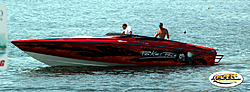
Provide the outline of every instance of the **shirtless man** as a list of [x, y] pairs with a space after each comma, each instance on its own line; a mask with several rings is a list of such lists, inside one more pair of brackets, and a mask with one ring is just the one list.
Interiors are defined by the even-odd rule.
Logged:
[[159, 36], [159, 38], [164, 39], [167, 34], [167, 40], [169, 40], [169, 36], [168, 31], [166, 28], [163, 28], [163, 23], [159, 23], [159, 28], [160, 28], [155, 35], [155, 37]]

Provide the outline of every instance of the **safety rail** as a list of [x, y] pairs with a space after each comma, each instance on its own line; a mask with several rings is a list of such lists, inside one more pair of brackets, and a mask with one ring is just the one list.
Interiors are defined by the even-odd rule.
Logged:
[[[223, 57], [225, 55], [216, 55], [215, 61], [217, 59], [219, 59], [218, 62], [214, 62], [217, 63], [219, 63]], [[218, 57], [217, 58], [217, 56], [218, 56]]]

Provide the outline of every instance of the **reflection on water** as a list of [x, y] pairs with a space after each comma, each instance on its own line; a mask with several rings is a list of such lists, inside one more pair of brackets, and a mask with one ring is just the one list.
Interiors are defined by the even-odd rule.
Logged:
[[[186, 65], [184, 66], [126, 66], [118, 67], [120, 66], [110, 67], [95, 67], [91, 66], [77, 67], [41, 67], [29, 70], [28, 71], [29, 71], [33, 73], [46, 74], [50, 74], [69, 75], [79, 75], [83, 74], [92, 75], [106, 75], [106, 74], [110, 75], [129, 74], [136, 75], [145, 74], [149, 74], [153, 73], [162, 74], [179, 73], [183, 73], [187, 72], [187, 70], [196, 70], [198, 69], [199, 71], [209, 67], [211, 66], [192, 66]], [[27, 70], [23, 70], [26, 71], [27, 71]], [[196, 71], [192, 71], [194, 72]]]
[[[230, 89], [217, 87], [213, 85], [208, 81], [208, 77], [216, 71], [227, 68], [219, 65], [209, 66], [198, 66], [186, 65], [184, 66], [136, 66], [130, 67], [132, 66], [126, 67], [40, 67], [33, 69], [25, 69], [21, 70], [21, 74], [25, 80], [29, 80], [27, 84], [26, 81], [23, 85], [29, 86], [30, 84], [39, 83], [39, 85], [48, 85], [47, 83], [55, 85], [58, 87], [66, 87], [65, 91], [73, 88], [74, 86], [74, 90], [83, 91], [118, 91], [116, 90], [125, 91], [174, 91], [172, 90], [179, 91], [190, 91], [194, 90], [199, 91], [226, 91]], [[229, 90], [240, 90], [234, 88]], [[37, 79], [39, 80], [32, 80]], [[60, 85], [56, 84], [59, 83]]]

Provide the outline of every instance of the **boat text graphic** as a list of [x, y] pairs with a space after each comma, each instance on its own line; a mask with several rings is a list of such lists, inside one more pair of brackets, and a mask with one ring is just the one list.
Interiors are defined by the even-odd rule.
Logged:
[[164, 52], [150, 51], [142, 51], [139, 53], [143, 56], [148, 57], [163, 57], [174, 58], [178, 55], [177, 54], [170, 52]]

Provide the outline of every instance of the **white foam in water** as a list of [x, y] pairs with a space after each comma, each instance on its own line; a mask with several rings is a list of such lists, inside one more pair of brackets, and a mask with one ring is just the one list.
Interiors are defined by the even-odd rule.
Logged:
[[8, 65], [7, 60], [7, 6], [4, 4], [0, 4], [0, 70], [8, 69], [7, 68]]

